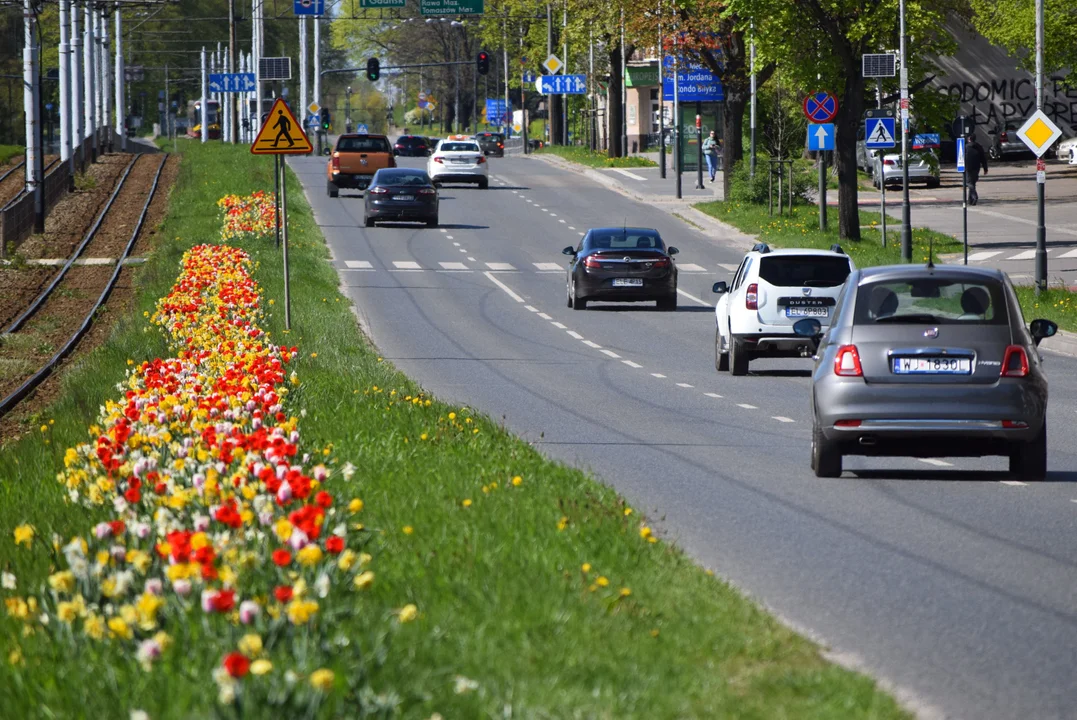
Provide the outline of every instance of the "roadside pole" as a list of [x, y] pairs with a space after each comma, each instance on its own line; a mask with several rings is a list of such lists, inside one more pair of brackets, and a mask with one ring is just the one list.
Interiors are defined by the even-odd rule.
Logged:
[[[754, 178], [756, 166], [756, 126], [757, 104], [757, 82], [755, 70], [755, 63], [756, 51], [754, 39], [754, 20], [752, 20], [750, 26], [751, 37], [750, 42], [750, 177]], [[731, 170], [723, 167], [723, 173]]]
[[[80, 10], [78, 2], [72, 2], [70, 15], [71, 29], [70, 34], [71, 42], [69, 55], [70, 59], [69, 70], [71, 83], [70, 89], [71, 143], [72, 145], [70, 190], [74, 191], [74, 181], [77, 168], [85, 166], [86, 159], [83, 129], [83, 118], [81, 110], [83, 105], [82, 92], [82, 61], [81, 46], [82, 40], [79, 28], [79, 14]], [[76, 158], [76, 150], [79, 154]]]
[[[660, 176], [661, 180], [666, 178], [666, 155], [664, 109], [666, 99], [664, 93], [664, 81], [663, 81], [665, 54], [663, 50], [662, 20], [662, 13], [661, 0], [659, 0], [658, 11], [659, 22], [658, 27], [658, 51], [660, 56], [659, 69], [659, 114]], [[591, 72], [593, 75], [593, 66]]]
[[696, 110], [695, 123], [697, 139], [697, 179], [695, 189], [704, 189], [703, 178], [702, 125], [702, 113], [701, 101], [696, 101]]
[[274, 190], [275, 234], [276, 248], [281, 248], [281, 214], [280, 191], [280, 178], [281, 174], [280, 167], [280, 156], [274, 155], [274, 175], [275, 185]]
[[963, 229], [964, 265], [968, 265], [968, 240], [967, 217], [967, 165], [965, 160], [966, 146], [966, 140], [964, 136], [956, 138], [957, 170], [962, 173], [962, 195]]
[[299, 113], [301, 118], [306, 119], [309, 113], [308, 106], [308, 82], [307, 61], [308, 57], [307, 38], [307, 19], [305, 15], [298, 18], [299, 42], [299, 58], [300, 90]]
[[23, 72], [26, 157], [24, 166], [25, 192], [34, 196], [35, 232], [41, 232], [44, 228], [44, 213], [42, 191], [42, 179], [39, 175], [39, 157], [42, 153], [40, 125], [40, 94], [38, 81], [39, 67], [39, 49], [37, 43], [37, 23], [36, 12], [31, 0], [23, 0], [24, 22]]
[[905, 0], [900, 0], [899, 10], [900, 82], [900, 117], [902, 129], [901, 154], [903, 186], [902, 195], [901, 257], [903, 262], [912, 262], [912, 237], [908, 169], [908, 147], [909, 101], [906, 46], [905, 7]]
[[122, 152], [127, 152], [127, 145], [125, 127], [125, 117], [124, 66], [122, 46], [122, 35], [121, 4], [117, 2], [114, 9], [115, 27], [115, 58], [114, 63], [115, 85], [115, 131], [120, 139], [120, 148]]
[[[1037, 295], [1047, 290], [1047, 261], [1045, 215], [1045, 167], [1038, 154], [1037, 163], [1037, 220], [1035, 262], [1035, 291]], [[1043, 99], [1044, 16], [1044, 0], [1036, 0], [1036, 107], [1038, 112], [1042, 111]]]
[[[236, 72], [236, 54], [237, 44], [236, 31], [235, 0], [228, 0], [229, 26], [228, 65], [227, 72], [232, 73]], [[243, 93], [229, 95], [227, 113], [229, 120], [229, 135], [227, 142], [234, 144], [238, 142], [239, 131], [237, 126], [241, 119], [236, 113], [237, 101], [243, 99]]]
[[674, 166], [676, 177], [675, 185], [676, 189], [675, 195], [677, 199], [682, 199], [682, 140], [679, 95], [679, 59], [677, 55], [677, 38], [674, 34], [674, 75], [673, 79], [674, 95], [674, 131], [675, 135]]
[[[95, 124], [94, 103], [95, 89], [94, 66], [94, 14], [90, 2], [85, 2], [83, 6], [84, 17], [83, 28], [84, 35], [83, 46], [84, 61], [83, 66], [84, 77], [83, 88], [84, 92], [83, 105], [84, 120], [83, 125], [84, 139], [88, 140], [87, 147], [90, 162], [96, 162], [98, 154], [97, 137], [97, 129]], [[168, 100], [166, 96], [166, 108]]]
[[[819, 230], [827, 230], [827, 195], [826, 172], [826, 150], [819, 150], [818, 155], [818, 168], [819, 172], [818, 183], [819, 209]], [[792, 178], [790, 175], [790, 187], [792, 183]]]
[[280, 204], [280, 213], [283, 220], [280, 230], [283, 239], [282, 254], [283, 264], [284, 284], [285, 330], [291, 330], [290, 307], [290, 278], [288, 254], [287, 196], [286, 170], [287, 166], [285, 159], [277, 156], [277, 160], [279, 168]]
[[68, 16], [70, 9], [70, 0], [60, 0], [59, 7], [60, 40], [59, 47], [59, 57], [60, 139], [61, 161], [70, 162], [71, 158], [71, 122], [72, 108], [70, 82], [70, 60]]
[[201, 127], [200, 140], [204, 145], [208, 140], [208, 109], [207, 105], [208, 95], [207, 56], [204, 45], [201, 51], [201, 93], [200, 116], [200, 125]]

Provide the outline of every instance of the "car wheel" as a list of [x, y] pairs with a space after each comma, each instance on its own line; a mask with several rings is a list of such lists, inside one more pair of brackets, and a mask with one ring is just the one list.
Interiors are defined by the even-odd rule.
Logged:
[[434, 217], [426, 220], [426, 225], [429, 227], [437, 227], [439, 223], [438, 217]]
[[993, 160], [997, 161], [1001, 158], [1001, 154], [999, 150], [995, 147], [991, 147], [988, 151], [989, 157]]
[[675, 293], [663, 298], [658, 299], [656, 305], [657, 309], [663, 311], [676, 311], [677, 307], [677, 295]]
[[482, 189], [488, 189], [488, 185], [489, 185], [488, 179], [484, 178], [482, 178], [479, 182], [479, 188]]
[[372, 218], [364, 216], [364, 223], [366, 227], [370, 228], [375, 227], [376, 221]]
[[327, 189], [328, 197], [333, 198], [337, 198], [339, 194], [339, 190], [337, 186], [331, 181], [327, 181]]
[[732, 376], [742, 376], [748, 374], [749, 358], [747, 353], [743, 347], [743, 343], [731, 334], [729, 348], [729, 370]]
[[1046, 432], [1046, 417], [1040, 431], [1033, 440], [1017, 444], [1011, 451], [1009, 457], [1009, 472], [1021, 480], [1037, 482], [1045, 479], [1047, 459]]
[[715, 367], [718, 372], [727, 372], [729, 369], [729, 354], [721, 351], [721, 347], [722, 341], [720, 331], [716, 327], [715, 342]]
[[927, 188], [932, 189], [939, 188], [941, 183], [940, 179], [934, 178], [928, 180], [926, 184]]
[[836, 478], [842, 475], [842, 455], [836, 443], [826, 439], [817, 423], [813, 423], [811, 453], [811, 466], [816, 476], [822, 478]]
[[587, 306], [587, 300], [578, 295], [574, 277], [571, 283], [569, 301], [570, 307], [575, 310], [584, 310]]

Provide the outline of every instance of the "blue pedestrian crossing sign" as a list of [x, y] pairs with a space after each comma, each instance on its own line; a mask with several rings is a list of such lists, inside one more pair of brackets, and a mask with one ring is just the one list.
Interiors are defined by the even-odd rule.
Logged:
[[896, 145], [895, 136], [895, 118], [878, 117], [865, 119], [865, 146], [869, 149], [876, 149], [891, 148]]
[[358, 134], [369, 134], [368, 126], [365, 124], [358, 124], [356, 131]]
[[963, 137], [957, 137], [956, 142], [957, 172], [963, 172], [966, 170], [966, 139]]
[[824, 124], [809, 124], [807, 133], [808, 147], [808, 151], [827, 151], [834, 150], [835, 146], [835, 126], [831, 123]]

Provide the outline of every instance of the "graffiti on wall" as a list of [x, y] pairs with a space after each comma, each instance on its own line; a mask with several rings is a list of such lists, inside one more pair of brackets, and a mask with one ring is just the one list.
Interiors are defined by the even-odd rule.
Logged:
[[[1036, 111], [1035, 82], [1029, 77], [1001, 77], [992, 80], [964, 81], [945, 81], [936, 86], [941, 93], [959, 101], [961, 110], [974, 118], [977, 125], [992, 128], [1008, 121], [1021, 121]], [[1077, 131], [1077, 87], [1064, 87], [1062, 77], [1045, 78], [1043, 111], [1064, 130]]]

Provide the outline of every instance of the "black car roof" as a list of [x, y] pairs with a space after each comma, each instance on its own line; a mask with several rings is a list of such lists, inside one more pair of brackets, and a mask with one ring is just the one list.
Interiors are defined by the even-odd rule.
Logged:
[[1000, 270], [986, 267], [945, 264], [939, 264], [932, 266], [902, 264], [870, 267], [860, 269], [860, 282], [872, 282], [891, 279], [938, 277], [942, 278], [975, 281], [991, 280], [1001, 281], [1005, 274]]

